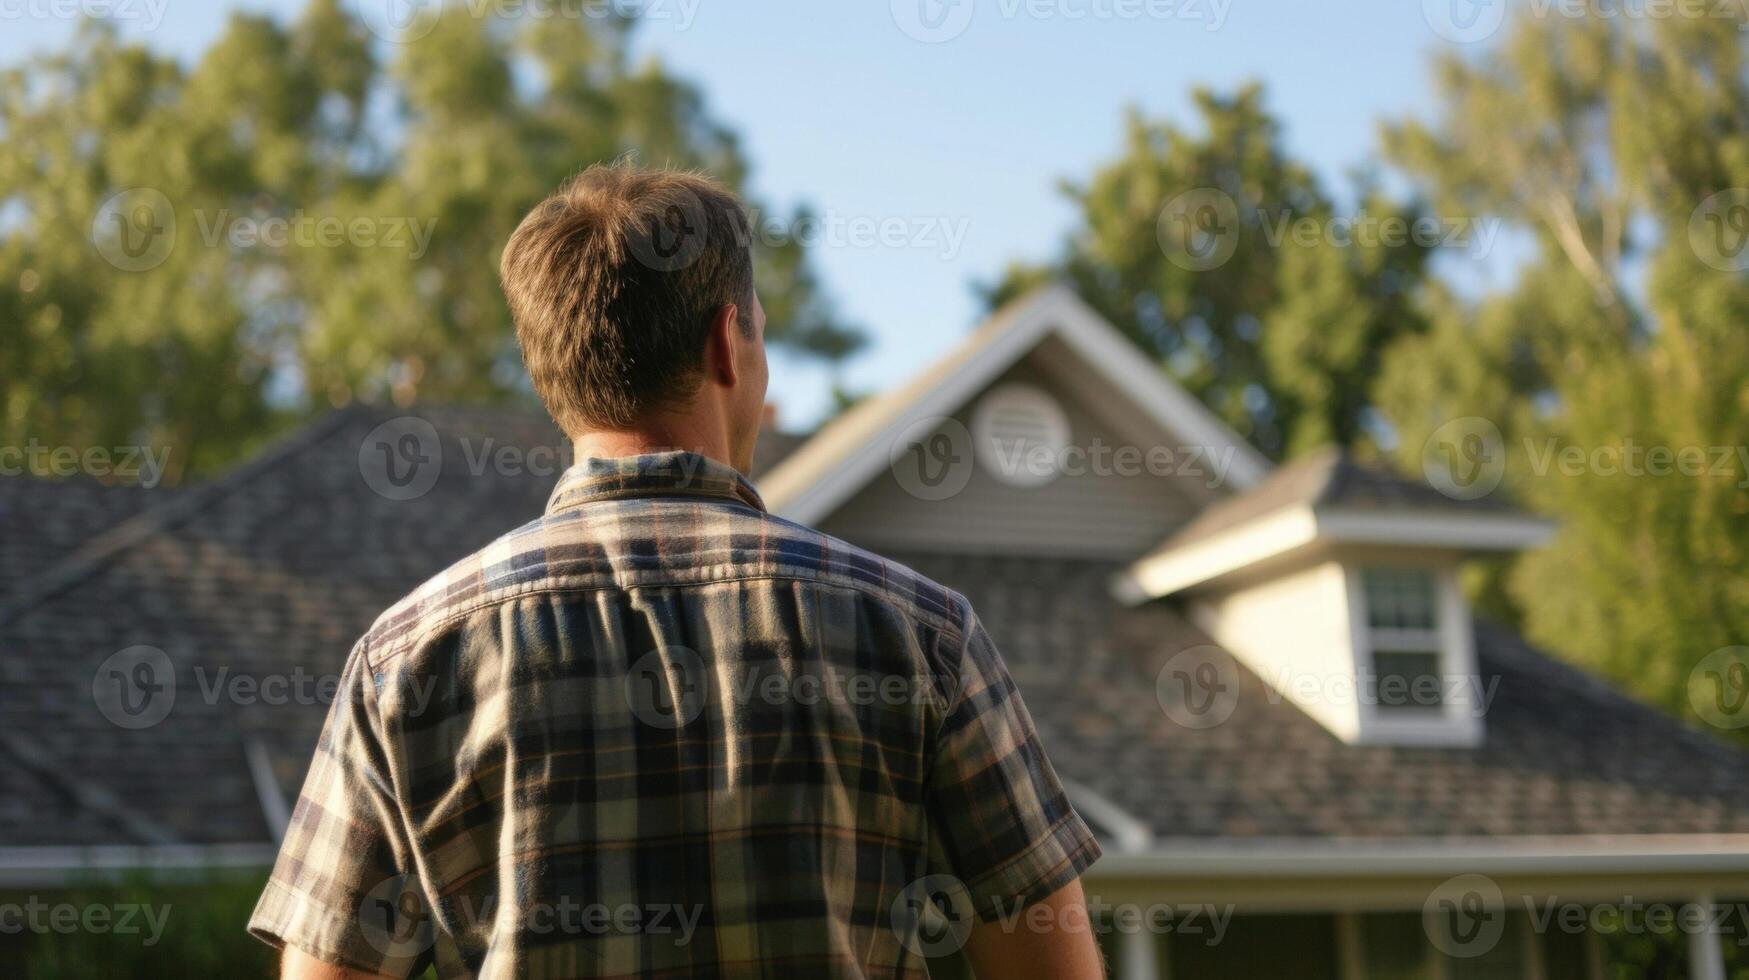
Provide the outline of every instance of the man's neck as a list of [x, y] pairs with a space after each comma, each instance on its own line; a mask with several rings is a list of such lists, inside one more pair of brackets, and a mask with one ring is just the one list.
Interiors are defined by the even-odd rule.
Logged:
[[655, 420], [633, 428], [593, 430], [582, 434], [574, 440], [576, 458], [612, 458], [678, 451], [697, 453], [729, 467], [735, 467], [726, 433], [718, 426], [701, 426], [682, 420]]

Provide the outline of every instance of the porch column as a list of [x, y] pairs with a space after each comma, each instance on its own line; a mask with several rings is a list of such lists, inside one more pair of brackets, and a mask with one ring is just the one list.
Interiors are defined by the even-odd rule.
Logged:
[[1702, 895], [1694, 899], [1694, 904], [1699, 910], [1702, 921], [1688, 933], [1689, 943], [1690, 980], [1725, 980], [1726, 975], [1720, 936], [1714, 929], [1714, 913], [1711, 895]]
[[1114, 973], [1115, 980], [1159, 980], [1157, 966], [1156, 935], [1145, 928], [1132, 931], [1118, 933], [1117, 963]]

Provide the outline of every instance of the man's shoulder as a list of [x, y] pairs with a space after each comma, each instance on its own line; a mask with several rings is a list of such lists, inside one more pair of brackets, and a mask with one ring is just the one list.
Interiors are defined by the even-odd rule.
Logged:
[[651, 521], [649, 533], [626, 535], [624, 512], [547, 515], [516, 528], [426, 580], [379, 616], [363, 640], [371, 665], [419, 643], [466, 615], [542, 592], [705, 587], [735, 581], [803, 582], [856, 591], [900, 610], [920, 624], [957, 637], [971, 614], [965, 597], [898, 562], [805, 525], [746, 508], [712, 509], [711, 521]]
[[788, 541], [777, 577], [816, 578], [873, 592], [901, 606], [924, 623], [958, 633], [969, 616], [969, 602], [961, 595], [901, 563], [818, 530], [772, 515], [764, 515], [765, 523]]

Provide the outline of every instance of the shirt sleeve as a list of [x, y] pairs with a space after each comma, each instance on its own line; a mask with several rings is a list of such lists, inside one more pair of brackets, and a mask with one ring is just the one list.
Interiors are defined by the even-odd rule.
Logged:
[[992, 640], [967, 606], [957, 696], [950, 702], [938, 736], [927, 789], [931, 825], [930, 872], [958, 878], [979, 918], [987, 921], [1047, 896], [1071, 883], [1102, 854], [1097, 842], [1070, 802], [1045, 754], [1020, 694]]
[[277, 862], [248, 926], [251, 933], [274, 947], [294, 946], [320, 960], [390, 977], [404, 977], [424, 968], [432, 945], [432, 922], [417, 878], [413, 876], [382, 738], [373, 677], [362, 642], [347, 660], [298, 801], [289, 821]]

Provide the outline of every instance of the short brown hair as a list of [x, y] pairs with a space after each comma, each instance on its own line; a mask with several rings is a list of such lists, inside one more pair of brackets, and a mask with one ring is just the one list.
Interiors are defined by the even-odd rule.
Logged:
[[733, 194], [702, 174], [614, 165], [592, 165], [531, 211], [508, 241], [501, 261], [501, 278], [532, 384], [559, 426], [572, 436], [591, 427], [628, 427], [653, 408], [686, 399], [698, 389], [710, 317], [727, 304], [739, 304], [742, 328], [751, 329], [752, 263], [746, 214]]

